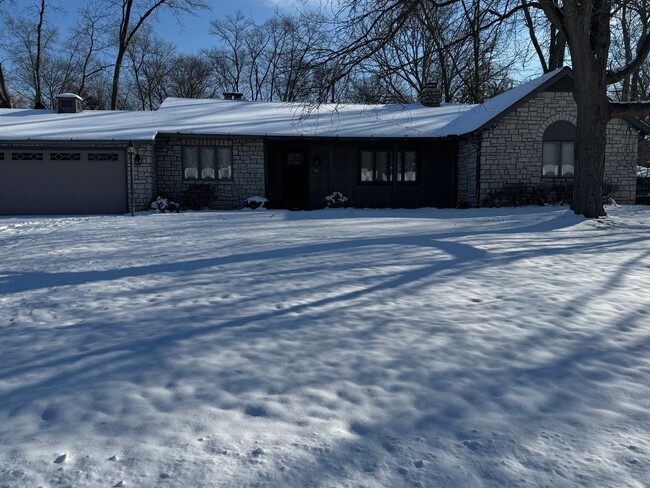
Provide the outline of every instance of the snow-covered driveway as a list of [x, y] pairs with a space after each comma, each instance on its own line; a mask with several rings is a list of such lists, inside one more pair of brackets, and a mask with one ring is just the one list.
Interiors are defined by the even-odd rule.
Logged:
[[561, 207], [475, 210], [353, 210], [302, 212], [216, 212], [134, 217], [0, 218], [0, 487], [226, 486], [507, 487], [642, 487], [650, 484], [650, 207], [610, 207], [608, 220], [584, 221]]

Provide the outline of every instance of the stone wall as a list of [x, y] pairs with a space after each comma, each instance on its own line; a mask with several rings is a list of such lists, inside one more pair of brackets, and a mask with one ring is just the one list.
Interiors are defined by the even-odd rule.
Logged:
[[[262, 139], [241, 137], [229, 138], [224, 137], [174, 136], [158, 136], [155, 156], [157, 164], [157, 192], [161, 195], [180, 202], [183, 191], [193, 184], [207, 184], [215, 187], [217, 199], [217, 209], [231, 209], [242, 208], [244, 202], [248, 197], [257, 195], [265, 196], [265, 176], [264, 143]], [[183, 180], [182, 146], [230, 146], [233, 150], [233, 180]]]
[[[135, 146], [137, 157], [134, 166], [134, 193], [135, 211], [150, 210], [150, 204], [156, 193], [156, 166], [155, 153], [153, 144], [138, 143], [133, 145]], [[130, 185], [131, 183], [130, 172], [130, 166], [127, 159], [127, 187], [129, 201], [131, 197]]]
[[615, 190], [612, 195], [616, 203], [629, 204], [634, 204], [636, 200], [636, 187], [637, 181], [636, 168], [638, 156], [639, 140], [639, 135], [637, 130], [631, 128], [629, 124], [621, 119], [614, 119], [609, 122], [607, 129], [607, 140], [604, 181], [614, 186]]
[[639, 142], [638, 165], [643, 166], [650, 167], [650, 139], [644, 139]]
[[472, 206], [478, 206], [476, 187], [476, 171], [478, 158], [479, 142], [478, 137], [470, 136], [470, 137], [459, 140], [458, 151], [457, 188], [457, 204], [459, 207]]
[[[503, 118], [493, 127], [484, 131], [481, 136], [481, 181], [479, 202], [483, 200], [489, 192], [511, 184], [523, 183], [535, 185], [545, 183], [570, 182], [572, 177], [560, 177], [550, 178], [542, 177], [542, 137], [547, 127], [554, 122], [562, 120], [576, 124], [576, 111], [575, 102], [571, 93], [563, 92], [542, 92]], [[638, 143], [637, 131], [621, 120], [612, 120], [608, 126], [608, 142], [605, 167], [605, 180], [619, 187], [613, 195], [619, 203], [634, 203], [636, 181], [634, 171], [637, 157]]]

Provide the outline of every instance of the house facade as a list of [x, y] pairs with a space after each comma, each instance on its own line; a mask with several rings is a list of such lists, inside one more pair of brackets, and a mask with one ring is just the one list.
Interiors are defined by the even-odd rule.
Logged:
[[[324, 207], [324, 197], [336, 190], [344, 193], [354, 207], [437, 207], [480, 206], [494, 193], [513, 185], [535, 186], [572, 184], [576, 113], [571, 72], [565, 68], [533, 80], [479, 105], [442, 104], [434, 87], [419, 104], [371, 106], [326, 105], [317, 107], [267, 102], [168, 99], [156, 112], [81, 111], [76, 97], [59, 112], [0, 109], [0, 214], [50, 214], [117, 213], [146, 209], [158, 194], [178, 201], [195, 185], [207, 185], [215, 189], [217, 209], [240, 209], [248, 196], [265, 196], [274, 208], [311, 209]], [[605, 174], [613, 198], [620, 203], [634, 203], [636, 192], [636, 166], [639, 137], [647, 128], [638, 121], [615, 119], [608, 126]], [[131, 142], [135, 156], [130, 162], [126, 147]]]

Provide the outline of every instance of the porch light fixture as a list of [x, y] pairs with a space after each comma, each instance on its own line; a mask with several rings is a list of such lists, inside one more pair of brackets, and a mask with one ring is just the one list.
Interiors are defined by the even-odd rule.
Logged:
[[135, 204], [134, 200], [135, 196], [134, 187], [134, 165], [136, 157], [136, 151], [135, 147], [131, 141], [127, 144], [127, 156], [129, 164], [130, 172], [130, 201], [131, 215], [135, 217]]

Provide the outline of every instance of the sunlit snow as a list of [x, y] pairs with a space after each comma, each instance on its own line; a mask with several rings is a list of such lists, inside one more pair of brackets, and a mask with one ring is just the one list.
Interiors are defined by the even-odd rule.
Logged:
[[643, 487], [650, 483], [650, 207], [609, 207], [607, 219], [585, 221], [563, 207], [463, 210], [359, 210], [219, 212], [102, 217], [0, 218], [0, 487], [227, 486], [506, 487]]

